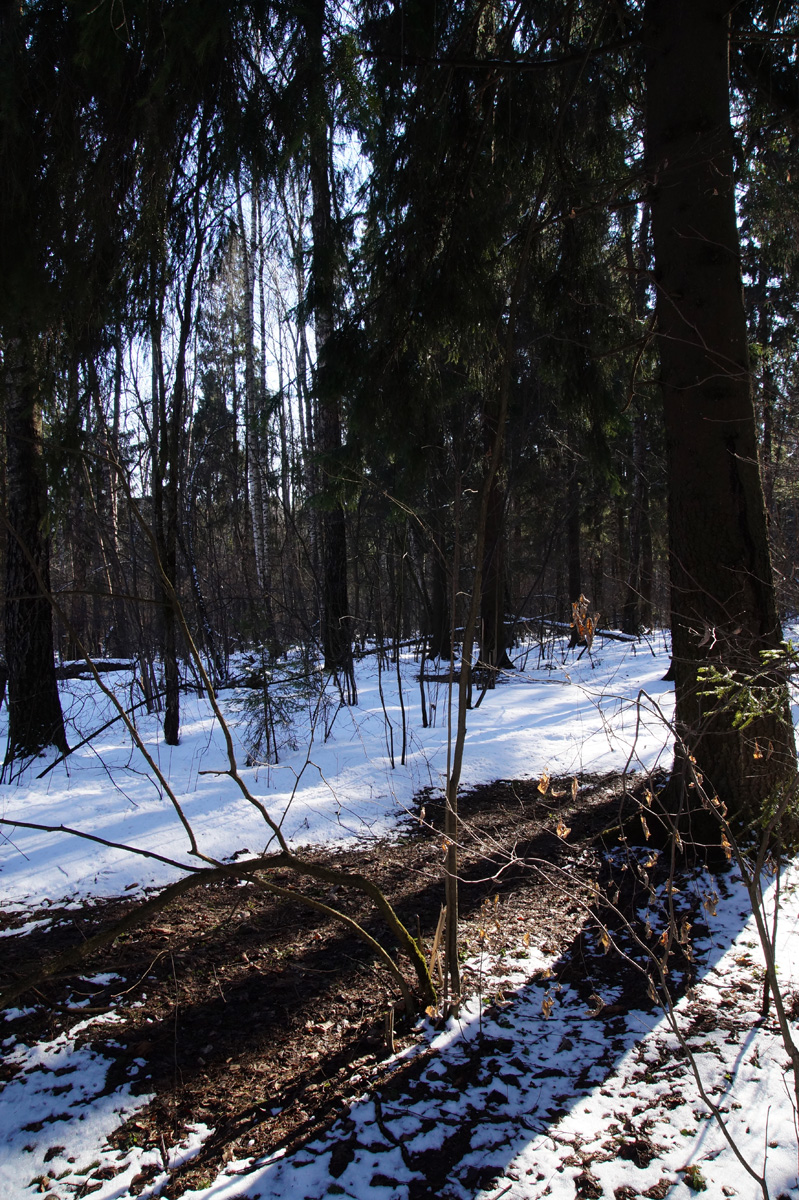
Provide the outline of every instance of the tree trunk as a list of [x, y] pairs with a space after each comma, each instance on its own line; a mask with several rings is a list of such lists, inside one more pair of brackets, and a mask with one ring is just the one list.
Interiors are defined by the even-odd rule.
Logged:
[[240, 184], [237, 188], [237, 202], [240, 241], [245, 270], [244, 323], [246, 472], [258, 590], [263, 607], [265, 640], [271, 654], [275, 655], [279, 652], [272, 606], [272, 585], [269, 555], [267, 482], [260, 425], [264, 398], [263, 388], [259, 389], [256, 370], [254, 303], [255, 295], [255, 258], [257, 247], [256, 213], [259, 200], [256, 194], [252, 195], [251, 233], [248, 238], [243, 209]]
[[8, 674], [9, 729], [6, 762], [35, 755], [52, 744], [62, 752], [68, 749], [56, 680], [53, 647], [52, 611], [49, 599], [49, 545], [47, 535], [47, 490], [43, 457], [42, 410], [33, 345], [22, 337], [6, 340], [3, 379], [5, 397], [7, 524], [5, 631], [5, 649]]
[[[570, 433], [566, 458], [567, 476], [567, 505], [566, 528], [568, 588], [568, 612], [570, 620], [573, 611], [572, 606], [581, 599], [583, 589], [581, 553], [581, 493], [579, 471], [579, 459], [573, 447], [574, 435]], [[569, 645], [570, 649], [584, 644], [584, 639], [574, 623]]]
[[[508, 644], [507, 627], [505, 619], [506, 578], [505, 571], [505, 522], [506, 494], [503, 464], [499, 463], [493, 476], [488, 498], [486, 517], [485, 548], [482, 578], [481, 605], [480, 666], [489, 669], [489, 682], [493, 683], [496, 670], [512, 669], [513, 665], [507, 652]], [[496, 419], [488, 412], [484, 418], [484, 441], [489, 454], [494, 443], [496, 431]]]
[[326, 669], [343, 673], [347, 695], [353, 703], [355, 698], [352, 652], [352, 637], [348, 598], [346, 521], [343, 504], [337, 493], [337, 480], [330, 475], [341, 446], [341, 399], [339, 386], [332, 381], [331, 340], [335, 327], [335, 242], [329, 172], [329, 108], [326, 95], [323, 39], [325, 0], [313, 0], [307, 7], [305, 20], [309, 54], [314, 66], [312, 74], [315, 121], [309, 136], [309, 164], [312, 198], [312, 300], [317, 356], [315, 388], [318, 409], [317, 448], [323, 458], [322, 470], [328, 472], [328, 496], [323, 512], [322, 642]]
[[428, 656], [446, 661], [450, 658], [452, 650], [450, 599], [451, 585], [443, 545], [443, 527], [428, 557], [430, 574], [430, 593], [431, 601], [430, 624], [427, 651]]
[[[649, 528], [649, 459], [647, 411], [644, 401], [639, 396], [635, 402], [635, 415], [633, 427], [632, 464], [633, 475], [630, 502], [629, 531], [629, 559], [621, 629], [627, 633], [636, 633], [651, 623], [651, 534]], [[624, 247], [629, 279], [631, 316], [642, 325], [650, 317], [648, 290], [650, 274], [650, 230], [651, 214], [649, 205], [645, 203], [641, 207], [635, 244], [632, 214], [628, 215], [624, 229]]]
[[151, 329], [153, 398], [153, 484], [154, 530], [159, 559], [156, 575], [156, 589], [161, 619], [161, 646], [164, 674], [164, 738], [167, 745], [179, 745], [180, 712], [176, 617], [173, 599], [177, 573], [177, 535], [178, 473], [174, 443], [177, 432], [174, 405], [180, 402], [181, 392], [177, 379], [173, 393], [171, 410], [167, 412], [166, 385], [162, 357], [162, 337], [160, 316], [156, 316]]
[[[708, 788], [717, 793], [737, 818], [757, 817], [764, 803], [794, 781], [797, 766], [786, 702], [776, 714], [759, 718], [744, 731], [733, 728], [733, 713], [697, 687], [697, 670], [715, 663], [747, 677], [761, 669], [760, 652], [780, 646], [782, 636], [775, 598], [759, 464], [741, 281], [729, 105], [729, 0], [648, 0], [645, 12], [647, 67], [647, 161], [650, 174], [658, 330], [667, 450], [672, 623], [677, 732]], [[676, 768], [687, 767], [678, 750]]]
[[582, 590], [581, 539], [581, 495], [578, 457], [571, 447], [567, 454], [567, 557], [569, 601], [572, 603], [579, 600]]
[[632, 463], [633, 477], [630, 503], [629, 526], [629, 559], [622, 619], [622, 630], [629, 634], [639, 634], [641, 619], [640, 615], [643, 590], [643, 560], [644, 528], [648, 506], [648, 493], [645, 415], [643, 407], [639, 406], [634, 422]]
[[254, 315], [255, 255], [255, 231], [248, 237], [243, 209], [240, 184], [237, 193], [240, 244], [244, 265], [244, 350], [245, 372], [245, 414], [247, 483], [258, 586], [263, 596], [268, 588], [267, 537], [265, 516], [264, 473], [262, 468], [259, 423], [259, 400], [256, 377]]
[[[95, 437], [101, 452], [97, 465], [100, 482], [93, 505], [97, 527], [98, 544], [112, 614], [111, 623], [104, 630], [105, 653], [111, 656], [130, 656], [143, 645], [142, 621], [137, 598], [129, 598], [133, 589], [126, 587], [121, 560], [119, 518], [121, 494], [119, 434], [121, 418], [122, 365], [121, 329], [117, 327], [115, 335], [115, 358], [113, 404], [109, 428], [101, 397], [96, 367], [91, 363], [91, 390], [96, 417]], [[88, 465], [84, 459], [83, 473], [87, 488], [91, 487]]]
[[762, 425], [762, 452], [761, 456], [764, 491], [767, 511], [771, 520], [775, 517], [774, 496], [775, 467], [773, 450], [774, 408], [774, 382], [770, 356], [770, 347], [772, 331], [769, 312], [768, 289], [768, 267], [761, 261], [758, 272], [757, 287], [758, 321], [757, 330], [757, 340], [761, 348], [761, 367], [760, 382]]

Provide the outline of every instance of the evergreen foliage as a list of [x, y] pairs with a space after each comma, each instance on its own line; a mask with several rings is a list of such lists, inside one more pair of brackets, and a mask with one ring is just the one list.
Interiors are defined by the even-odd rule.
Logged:
[[[169, 739], [178, 738], [182, 657], [174, 605], [182, 603], [220, 683], [237, 652], [319, 654], [347, 690], [354, 648], [420, 637], [429, 655], [446, 659], [457, 647], [475, 578], [481, 576], [480, 659], [488, 684], [512, 664], [514, 635], [521, 622], [568, 621], [572, 603], [585, 593], [606, 623], [634, 632], [669, 620], [666, 439], [657, 377], [663, 357], [655, 317], [651, 201], [658, 191], [645, 167], [643, 61], [654, 5], [473, 0], [337, 3], [333, 0], [135, 0], [125, 6], [37, 0], [3, 7], [0, 28], [0, 303], [6, 436], [15, 439], [10, 369], [19, 354], [33, 372], [45, 515], [26, 526], [56, 591], [70, 592], [69, 627], [38, 640], [68, 655], [103, 652], [135, 655], [150, 679], [166, 674]], [[752, 2], [733, 10], [731, 65], [744, 277], [765, 491], [785, 607], [799, 607], [790, 587], [799, 536], [795, 481], [797, 262], [795, 9]], [[57, 728], [51, 718], [27, 743], [35, 752]]]

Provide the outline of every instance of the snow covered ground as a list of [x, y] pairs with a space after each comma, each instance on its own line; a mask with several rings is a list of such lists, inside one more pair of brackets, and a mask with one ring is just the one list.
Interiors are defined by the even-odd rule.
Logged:
[[[435, 1048], [417, 1078], [418, 1104], [411, 1091], [395, 1104], [368, 1094], [354, 1098], [347, 1123], [290, 1158], [234, 1163], [199, 1198], [310, 1196], [550, 1196], [681, 1197], [705, 1183], [708, 1197], [760, 1195], [700, 1100], [695, 1079], [663, 1013], [592, 1014], [567, 985], [550, 994], [544, 976], [547, 963], [533, 941], [512, 962], [480, 963], [483, 995], [492, 994], [492, 969], [511, 1003], [481, 1013], [476, 998], [444, 1032], [428, 1027], [422, 1045]], [[179, 876], [178, 868], [124, 849], [147, 850], [178, 863], [190, 863], [190, 844], [179, 814], [119, 721], [39, 778], [52, 761], [40, 760], [0, 788], [0, 814], [5, 820], [46, 826], [56, 832], [0, 825], [0, 884], [5, 910], [45, 923], [47, 906], [76, 905], [161, 885]], [[406, 820], [418, 789], [441, 786], [447, 768], [447, 688], [442, 682], [425, 685], [431, 725], [421, 728], [417, 664], [407, 657], [402, 668], [408, 751], [401, 766], [402, 707], [394, 668], [378, 672], [374, 654], [358, 664], [358, 708], [338, 707], [333, 696], [320, 707], [318, 689], [306, 688], [294, 714], [296, 749], [285, 748], [278, 766], [245, 768], [247, 734], [235, 694], [225, 693], [243, 778], [295, 845], [382, 837]], [[667, 646], [661, 638], [635, 645], [605, 641], [578, 662], [557, 642], [543, 658], [535, 652], [470, 715], [463, 786], [548, 773], [566, 775], [668, 765], [673, 694], [662, 679], [668, 664]], [[106, 1088], [107, 1061], [79, 1038], [88, 1023], [114, 1021], [113, 1013], [89, 1017], [50, 1043], [26, 1047], [14, 1035], [15, 1010], [5, 1013], [5, 1084], [0, 1096], [0, 1197], [93, 1195], [98, 1200], [154, 1195], [168, 1178], [163, 1172], [143, 1190], [130, 1191], [132, 1180], [154, 1151], [108, 1149], [108, 1134], [149, 1097]], [[765, 1165], [771, 1195], [799, 1197], [796, 1122], [785, 1055], [771, 1024], [759, 1020], [762, 963], [742, 887], [727, 875], [705, 943], [696, 945], [704, 977], [677, 1009], [706, 1089], [727, 1112], [736, 1145], [758, 1171]], [[137, 730], [168, 782], [203, 854], [222, 860], [267, 846], [270, 831], [228, 775], [224, 741], [206, 700], [184, 700], [180, 747], [164, 746], [156, 718], [136, 713]], [[799, 870], [791, 866], [782, 881], [779, 962], [788, 995], [795, 987], [799, 1017]], [[89, 680], [73, 680], [62, 689], [70, 743], [75, 744], [116, 715], [109, 701]], [[161, 1150], [161, 1166], [193, 1154], [210, 1131], [199, 1124], [186, 1144]], [[418, 1190], [434, 1179], [456, 1132], [460, 1148], [458, 1168], [437, 1180], [434, 1194]], [[126, 708], [141, 699], [130, 676], [105, 677]], [[459, 1064], [481, 1057], [480, 1084], [459, 1087]], [[60, 826], [93, 834], [110, 845], [58, 831]], [[699, 1018], [710, 1011], [725, 1017], [713, 1023]]]
[[[321, 714], [315, 693], [305, 698], [295, 715], [297, 750], [283, 752], [278, 766], [246, 769], [246, 728], [233, 693], [223, 693], [224, 707], [231, 715], [241, 771], [254, 796], [263, 801], [293, 844], [338, 843], [385, 834], [407, 815], [416, 791], [444, 782], [447, 757], [447, 685], [427, 684], [427, 702], [435, 723], [422, 729], [417, 663], [408, 657], [403, 664], [403, 696], [408, 725], [406, 766], [400, 765], [402, 714], [395, 669], [378, 671], [374, 654], [358, 663], [358, 707], [340, 707], [329, 691]], [[463, 780], [466, 787], [498, 779], [604, 771], [668, 760], [668, 731], [654, 709], [657, 704], [669, 718], [674, 694], [661, 679], [669, 664], [663, 637], [652, 643], [605, 643], [577, 662], [558, 645], [539, 665], [535, 652], [526, 657], [526, 669], [510, 676], [471, 713]], [[49, 762], [40, 759], [9, 785], [0, 787], [0, 817], [91, 832], [109, 841], [189, 863], [189, 841], [176, 811], [147, 768], [121, 721], [116, 723], [39, 780]], [[271, 834], [230, 778], [216, 772], [228, 769], [223, 737], [206, 700], [182, 696], [181, 744], [176, 749], [163, 744], [158, 717], [135, 713], [139, 734], [172, 787], [204, 853], [221, 860], [247, 848], [253, 855], [265, 847]], [[173, 868], [71, 836], [0, 826], [0, 883], [6, 905], [31, 905], [120, 894], [167, 882], [180, 874]], [[71, 680], [62, 689], [69, 742], [74, 745], [117, 714], [91, 680]], [[141, 698], [128, 675], [115, 673], [104, 678], [127, 708]], [[378, 692], [381, 686], [393, 735], [395, 768], [391, 764], [391, 739]], [[6, 711], [0, 712], [0, 743], [4, 744]], [[652, 698], [637, 703], [640, 690]]]
[[[762, 1190], [747, 1174], [699, 1096], [697, 1082], [680, 1050], [676, 1032], [661, 1012], [632, 1012], [610, 1021], [601, 1012], [594, 1017], [569, 986], [559, 988], [551, 1011], [542, 955], [533, 952], [527, 957], [495, 965], [493, 977], [485, 980], [486, 991], [500, 978], [510, 1003], [481, 1017], [477, 998], [440, 1034], [427, 1027], [435, 1053], [416, 1084], [393, 1102], [366, 1094], [353, 1104], [346, 1134], [337, 1128], [293, 1157], [231, 1164], [210, 1189], [185, 1194], [193, 1200], [233, 1200], [243, 1195], [269, 1200], [327, 1196], [396, 1198], [422, 1194], [524, 1200], [546, 1196], [571, 1200], [575, 1196], [685, 1200], [700, 1189], [710, 1198], [762, 1196]], [[678, 1005], [675, 1017], [696, 1062], [704, 1088], [724, 1114], [731, 1135], [745, 1160], [766, 1177], [769, 1196], [795, 1197], [799, 1192], [796, 1119], [785, 1052], [772, 1024], [760, 1022], [762, 960], [741, 882], [728, 876], [709, 939], [694, 948], [712, 965], [693, 993]], [[799, 871], [795, 867], [783, 881], [783, 914], [778, 955], [787, 982], [799, 983]], [[458, 1086], [459, 1072], [475, 1057], [481, 1062], [481, 1080], [466, 1091]], [[440, 1176], [450, 1136], [459, 1142], [458, 1167]], [[436, 1185], [427, 1193], [411, 1190], [425, 1180]]]

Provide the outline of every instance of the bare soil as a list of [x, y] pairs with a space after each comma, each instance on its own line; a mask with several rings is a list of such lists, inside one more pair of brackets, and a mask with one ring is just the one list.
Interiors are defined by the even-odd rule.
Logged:
[[[348, 1099], [368, 1085], [396, 1096], [420, 1071], [425, 1055], [400, 1068], [390, 1058], [385, 1017], [398, 1002], [390, 976], [346, 929], [316, 912], [234, 880], [194, 890], [80, 967], [83, 976], [112, 971], [119, 977], [101, 988], [74, 975], [49, 980], [23, 1002], [38, 1004], [35, 1013], [13, 1027], [26, 1044], [51, 1038], [89, 1013], [113, 1009], [122, 1022], [88, 1029], [86, 1039], [114, 1062], [106, 1082], [110, 1091], [129, 1078], [134, 1060], [142, 1060], [141, 1089], [156, 1097], [113, 1135], [118, 1147], [175, 1145], [191, 1122], [202, 1121], [215, 1129], [199, 1156], [174, 1173], [164, 1195], [173, 1198], [209, 1183], [230, 1159], [265, 1155], [282, 1146], [291, 1153], [346, 1112]], [[556, 976], [596, 997], [609, 973], [619, 982], [619, 957], [610, 964], [588, 932], [598, 900], [611, 886], [617, 904], [634, 905], [638, 883], [632, 871], [608, 882], [606, 850], [617, 844], [621, 819], [636, 825], [637, 793], [644, 783], [612, 777], [582, 778], [575, 798], [571, 779], [549, 781], [544, 795], [538, 781], [499, 781], [460, 798], [464, 824], [461, 915], [464, 947], [474, 946], [490, 906], [494, 954], [514, 951], [526, 937], [559, 957]], [[342, 851], [307, 849], [310, 857], [374, 877], [429, 954], [444, 895], [441, 799], [419, 797], [419, 817], [394, 839]], [[5, 938], [0, 983], [9, 983], [39, 962], [120, 919], [134, 902], [116, 899], [73, 911], [27, 913], [26, 918], [53, 918], [49, 930]], [[302, 883], [311, 895], [341, 906], [392, 949], [381, 923], [363, 898]], [[645, 980], [631, 970], [623, 1007], [647, 1007]], [[396, 1048], [419, 1038], [395, 1011]], [[287, 871], [271, 877], [282, 886], [299, 886]]]

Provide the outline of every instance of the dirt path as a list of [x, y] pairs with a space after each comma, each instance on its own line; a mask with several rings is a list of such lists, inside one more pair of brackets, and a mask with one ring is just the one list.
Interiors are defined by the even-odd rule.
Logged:
[[[114, 972], [110, 983], [93, 985], [74, 977], [48, 981], [29, 1002], [38, 1005], [32, 1015], [15, 1023], [14, 1034], [27, 1045], [53, 1037], [88, 1013], [113, 1010], [118, 1019], [105, 1036], [101, 1026], [87, 1030], [86, 1039], [114, 1062], [106, 1082], [109, 1090], [130, 1078], [132, 1063], [141, 1062], [141, 1089], [156, 1097], [113, 1136], [117, 1147], [175, 1145], [192, 1122], [202, 1121], [215, 1130], [199, 1155], [174, 1174], [164, 1194], [172, 1198], [211, 1182], [225, 1162], [286, 1147], [289, 1153], [331, 1125], [370, 1071], [369, 1085], [399, 1095], [421, 1064], [378, 1067], [388, 1056], [384, 1019], [395, 998], [388, 975], [341, 927], [298, 905], [282, 902], [248, 884], [226, 882], [188, 894], [141, 929], [125, 937], [81, 967], [83, 975]], [[498, 782], [463, 796], [464, 837], [462, 907], [464, 948], [476, 948], [478, 931], [490, 924], [493, 954], [511, 951], [525, 934], [548, 953], [561, 954], [561, 977], [595, 995], [606, 967], [581, 932], [603, 868], [603, 830], [618, 825], [625, 796], [619, 777], [581, 779], [575, 798], [571, 779], [550, 781], [545, 795], [536, 781]], [[375, 877], [411, 931], [419, 931], [428, 951], [440, 912], [443, 889], [440, 801], [420, 797], [420, 818], [395, 840], [317, 857]], [[130, 905], [118, 899], [81, 910], [27, 914], [26, 920], [50, 918], [50, 927], [5, 939], [1, 980], [7, 982], [35, 963], [118, 919]], [[381, 927], [361, 899], [344, 899], [349, 911], [379, 936]], [[417, 1038], [398, 1021], [395, 1032], [398, 1049]], [[631, 980], [629, 1003], [647, 1004], [640, 982]], [[329, 890], [320, 885], [313, 894], [325, 900]], [[135, 1182], [140, 1189], [149, 1179], [144, 1173]], [[277, 873], [275, 882], [294, 883]]]

